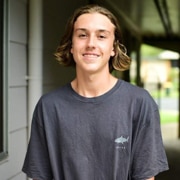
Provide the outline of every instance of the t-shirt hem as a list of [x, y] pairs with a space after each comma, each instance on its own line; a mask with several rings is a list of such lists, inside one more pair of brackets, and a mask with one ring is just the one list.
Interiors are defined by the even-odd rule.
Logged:
[[26, 174], [28, 178], [30, 178], [34, 180], [54, 180], [51, 178], [47, 178], [46, 176], [46, 179], [39, 176], [40, 175], [35, 175], [27, 170], [28, 169], [23, 168], [22, 171], [22, 172]]
[[153, 172], [149, 174], [151, 175], [143, 176], [137, 176], [132, 178], [132, 180], [143, 180], [148, 179], [154, 177], [163, 172], [169, 170], [169, 167], [165, 167], [160, 169], [158, 169], [157, 171], [153, 171]]

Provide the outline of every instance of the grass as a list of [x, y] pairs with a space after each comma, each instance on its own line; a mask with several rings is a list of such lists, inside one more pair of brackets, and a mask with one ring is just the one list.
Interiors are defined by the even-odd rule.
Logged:
[[[170, 123], [178, 122], [178, 111], [174, 111], [170, 110], [169, 111], [165, 110], [160, 110], [160, 112], [161, 124], [165, 124]], [[156, 97], [165, 98], [178, 98], [178, 90], [176, 89], [177, 90], [172, 90], [169, 95], [168, 97], [165, 90], [161, 90], [160, 92], [156, 91], [152, 93], [153, 98], [158, 98]]]
[[155, 91], [151, 92], [151, 95], [155, 98], [161, 97], [159, 98], [167, 97], [174, 98], [178, 98], [178, 89], [174, 90], [170, 92], [169, 96], [167, 96], [166, 91], [164, 89], [160, 91]]
[[164, 110], [160, 111], [161, 123], [162, 124], [170, 123], [177, 122], [178, 122], [178, 112], [174, 111], [162, 111]]

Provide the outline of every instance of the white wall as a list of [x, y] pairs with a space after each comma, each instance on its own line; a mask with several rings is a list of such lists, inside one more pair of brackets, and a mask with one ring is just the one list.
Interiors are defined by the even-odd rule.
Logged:
[[27, 142], [27, 84], [26, 80], [27, 70], [27, 4], [26, 0], [9, 0], [8, 9], [7, 16], [8, 14], [8, 30], [7, 28], [8, 34], [8, 59], [6, 59], [8, 66], [8, 115], [6, 121], [8, 121], [8, 157], [4, 160], [0, 162], [0, 179], [3, 180], [13, 179], [14, 180], [19, 179], [17, 180], [25, 179], [25, 175], [21, 171], [23, 161], [26, 150]]

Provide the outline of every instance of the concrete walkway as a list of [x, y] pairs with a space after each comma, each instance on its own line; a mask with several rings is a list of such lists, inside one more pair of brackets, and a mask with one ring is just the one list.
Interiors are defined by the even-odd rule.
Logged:
[[178, 137], [178, 124], [176, 123], [169, 123], [161, 126], [162, 130], [163, 139], [166, 152], [169, 164], [169, 166], [170, 170], [167, 171], [160, 174], [156, 177], [156, 180], [180, 180], [180, 139], [176, 138]]

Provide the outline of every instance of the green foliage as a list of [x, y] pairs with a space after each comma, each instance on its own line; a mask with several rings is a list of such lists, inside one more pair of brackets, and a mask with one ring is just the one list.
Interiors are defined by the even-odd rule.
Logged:
[[163, 53], [163, 49], [158, 48], [144, 44], [141, 46], [141, 50], [142, 56], [158, 56], [162, 51]]
[[167, 111], [163, 110], [161, 111], [160, 112], [161, 124], [169, 123], [178, 122], [178, 110], [177, 112], [175, 111]]

